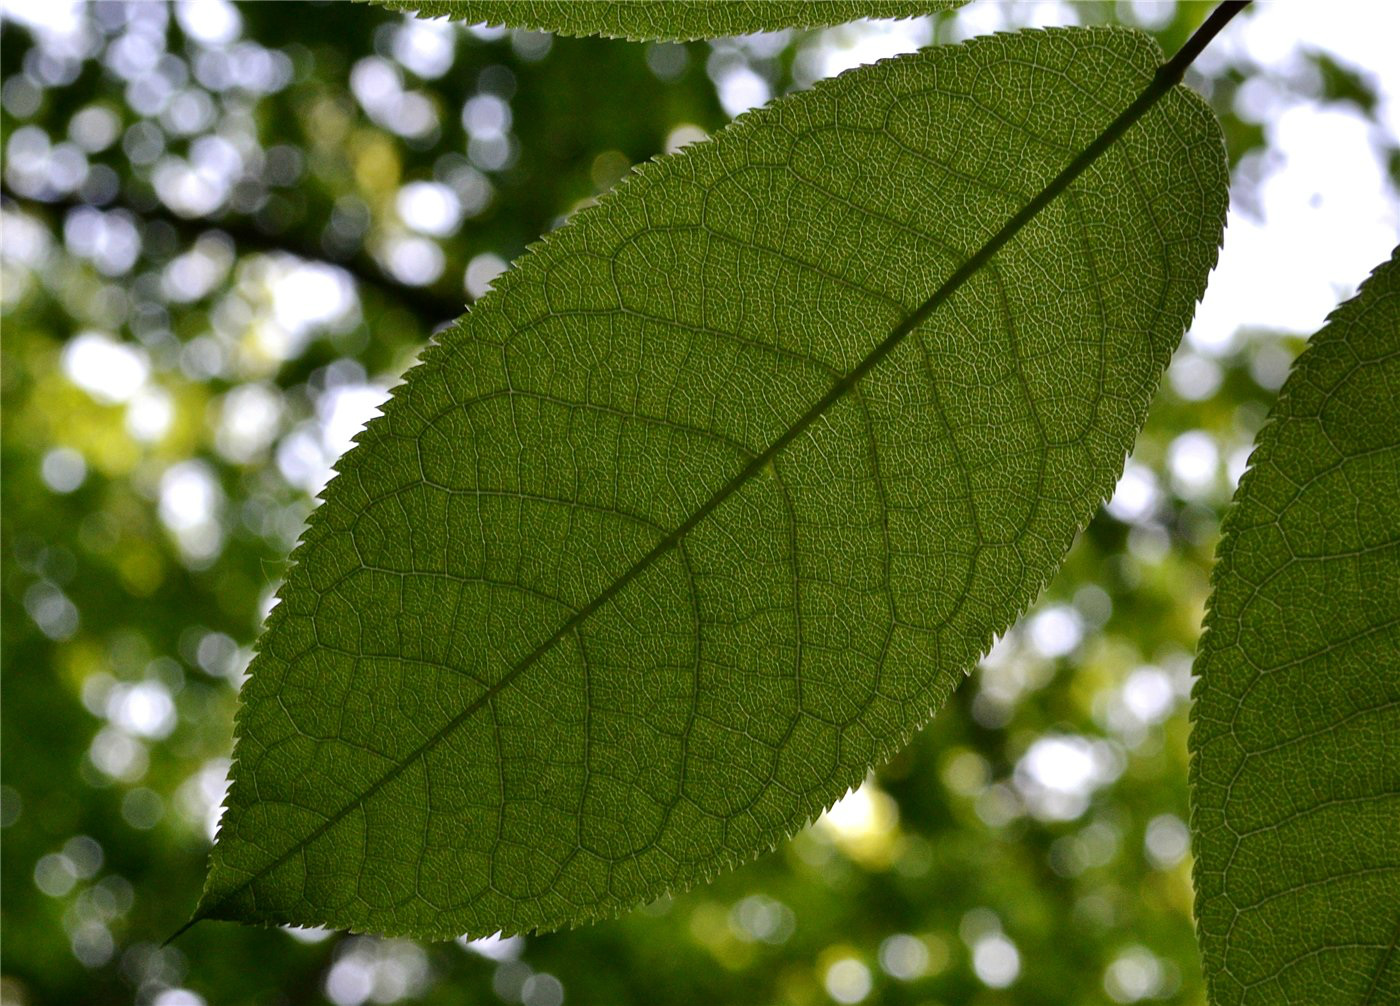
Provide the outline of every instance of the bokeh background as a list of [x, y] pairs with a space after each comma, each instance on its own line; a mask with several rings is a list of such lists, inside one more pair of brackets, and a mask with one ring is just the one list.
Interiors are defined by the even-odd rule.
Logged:
[[1244, 14], [1200, 59], [1190, 79], [1223, 117], [1235, 183], [1222, 262], [1115, 494], [1084, 533], [1047, 594], [912, 745], [806, 831], [746, 868], [603, 925], [558, 934], [440, 944], [206, 923], [160, 948], [194, 906], [223, 791], [237, 691], [287, 555], [335, 459], [434, 331], [482, 294], [509, 261], [644, 160], [701, 138], [750, 106], [865, 61], [1019, 25], [1124, 22], [1148, 29], [1172, 52], [1209, 9], [1189, 3], [975, 4], [951, 16], [670, 46], [572, 39], [421, 21], [361, 4], [4, 1], [0, 32], [3, 595], [3, 1004], [66, 1004], [667, 1003], [1204, 1003], [1192, 928], [1186, 792], [1189, 676], [1221, 514], [1271, 400], [1302, 340], [1396, 243], [1400, 108], [1394, 4], [1266, 4]]

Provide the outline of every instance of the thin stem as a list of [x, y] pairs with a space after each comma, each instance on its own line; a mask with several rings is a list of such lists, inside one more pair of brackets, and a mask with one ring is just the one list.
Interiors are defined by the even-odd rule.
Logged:
[[1159, 74], [1166, 74], [1173, 84], [1181, 82], [1187, 69], [1200, 53], [1229, 22], [1241, 11], [1250, 4], [1251, 0], [1225, 0], [1215, 8], [1207, 19], [1192, 35], [1170, 61], [1159, 70]]

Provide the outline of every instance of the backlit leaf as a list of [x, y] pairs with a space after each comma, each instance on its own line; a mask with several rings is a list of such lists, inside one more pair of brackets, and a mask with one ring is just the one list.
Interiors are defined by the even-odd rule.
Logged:
[[1399, 254], [1376, 270], [1356, 298], [1341, 306], [1298, 358], [1259, 440], [1225, 523], [1209, 617], [1197, 664], [1191, 747], [1197, 913], [1207, 981], [1215, 1004], [1376, 1004], [1400, 1002], [1400, 548], [1400, 260]]
[[596, 35], [637, 40], [685, 41], [791, 28], [808, 28], [834, 25], [861, 18], [903, 18], [956, 8], [967, 0], [622, 0], [404, 0], [377, 0], [388, 7], [430, 17], [449, 17], [456, 20], [578, 36]]
[[532, 250], [430, 350], [345, 459], [312, 520], [245, 684], [231, 789], [199, 916], [432, 936], [550, 928], [616, 913], [749, 859], [800, 827], [902, 745], [1035, 596], [1120, 472], [1159, 376], [1204, 286], [1222, 229], [1227, 184], [1219, 128], [1202, 101], [1176, 86], [888, 355], [876, 348], [1150, 85], [1161, 56], [1147, 36], [1120, 29], [1060, 29], [983, 38], [860, 68], [740, 118], [713, 139], [646, 166]]

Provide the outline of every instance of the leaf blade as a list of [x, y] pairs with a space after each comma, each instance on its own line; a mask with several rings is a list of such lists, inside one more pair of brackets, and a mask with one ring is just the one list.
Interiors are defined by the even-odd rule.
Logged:
[[600, 36], [638, 41], [689, 41], [785, 29], [825, 27], [863, 18], [901, 19], [956, 8], [967, 0], [694, 0], [634, 0], [620, 3], [615, 0], [375, 0], [385, 6], [425, 17], [446, 17], [471, 23], [548, 32], [571, 36]]
[[[687, 886], [774, 843], [891, 753], [947, 695], [958, 675], [1031, 598], [1116, 477], [1161, 369], [1203, 285], [1222, 226], [1224, 183], [1219, 132], [1199, 101], [1176, 88], [1126, 137], [920, 329], [913, 344], [843, 394], [763, 472], [717, 503], [707, 503], [870, 355], [882, 336], [979, 247], [1071, 158], [1154, 79], [1157, 50], [1138, 33], [1086, 29], [1001, 36], [867, 67], [742, 119], [714, 141], [648, 168], [545, 242], [429, 354], [345, 461], [310, 529], [245, 691], [234, 781], [202, 911], [209, 915], [443, 935], [551, 926], [618, 911], [670, 887]], [[393, 916], [432, 856], [431, 872], [477, 887], [477, 907]], [[376, 707], [360, 691], [402, 704], [437, 698], [432, 725], [375, 730]], [[451, 804], [463, 831], [487, 832], [489, 850], [455, 847], [414, 804]], [[376, 824], [331, 815], [342, 776], [352, 794], [373, 785]], [[968, 143], [976, 128], [1018, 139], [1014, 165]], [[481, 768], [472, 786], [432, 787], [423, 737], [448, 780]], [[628, 574], [688, 521], [692, 530], [646, 570]], [[293, 858], [262, 847], [276, 833], [298, 836]], [[614, 858], [606, 871], [566, 871], [601, 850]], [[494, 589], [511, 591], [508, 618], [480, 599]], [[365, 900], [397, 897], [369, 912], [348, 907], [342, 888]], [[463, 637], [484, 640], [489, 657], [450, 648]], [[414, 848], [411, 883], [391, 849]], [[514, 811], [479, 794], [525, 794]], [[930, 112], [966, 131], [927, 131]], [[1008, 107], [987, 94], [1039, 97]], [[828, 155], [864, 143], [864, 160]], [[1067, 122], [1064, 100], [1085, 106]], [[442, 594], [433, 578], [461, 581]]]
[[1258, 441], [1225, 523], [1206, 628], [1197, 660], [1191, 741], [1192, 832], [1196, 855], [1197, 917], [1208, 985], [1214, 1003], [1384, 1002], [1400, 993], [1400, 965], [1393, 956], [1400, 929], [1400, 762], [1395, 753], [1400, 727], [1400, 441], [1394, 420], [1396, 388], [1400, 386], [1400, 253], [1375, 271], [1355, 298], [1337, 309], [1296, 362]]

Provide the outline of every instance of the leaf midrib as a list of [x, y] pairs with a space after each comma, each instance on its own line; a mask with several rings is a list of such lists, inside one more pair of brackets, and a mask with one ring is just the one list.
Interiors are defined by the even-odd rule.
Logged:
[[560, 627], [485, 691], [355, 798], [211, 905], [201, 907], [170, 941], [200, 920], [214, 917], [217, 911], [322, 836], [386, 787], [523, 675], [561, 640], [570, 634], [678, 544], [682, 538], [744, 486], [899, 346], [903, 340], [995, 256], [1009, 241], [1117, 141], [1183, 77], [1185, 69], [1214, 34], [1230, 19], [1232, 3], [1224, 3], [1168, 63], [1161, 64], [1144, 91], [1050, 182], [959, 267], [942, 285], [900, 323], [848, 373], [835, 381], [823, 397], [680, 524], [596, 596], [562, 623]]
[[1359, 1006], [1371, 1006], [1378, 1001], [1374, 998], [1380, 990], [1380, 984], [1389, 967], [1391, 961], [1400, 947], [1400, 913], [1397, 913], [1397, 922], [1390, 944], [1383, 952], [1372, 980], [1367, 990], [1360, 1001]]

